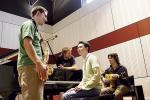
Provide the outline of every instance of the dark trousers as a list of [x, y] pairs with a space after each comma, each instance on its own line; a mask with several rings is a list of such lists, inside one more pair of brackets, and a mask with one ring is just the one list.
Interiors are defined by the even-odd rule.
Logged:
[[101, 90], [97, 89], [93, 88], [95, 89], [85, 90], [81, 90], [78, 92], [73, 91], [75, 90], [68, 91], [63, 94], [63, 96], [62, 100], [71, 100], [73, 98], [77, 98], [86, 97], [90, 97], [99, 96], [100, 92], [100, 91]]

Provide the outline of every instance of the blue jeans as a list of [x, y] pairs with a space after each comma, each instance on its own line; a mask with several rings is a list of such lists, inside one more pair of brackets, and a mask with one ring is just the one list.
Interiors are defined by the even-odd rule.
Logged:
[[71, 100], [71, 98], [76, 98], [89, 97], [99, 96], [100, 94], [100, 90], [98, 89], [92, 88], [94, 89], [86, 90], [81, 90], [77, 92], [73, 91], [75, 90], [65, 92], [63, 95], [62, 100]]

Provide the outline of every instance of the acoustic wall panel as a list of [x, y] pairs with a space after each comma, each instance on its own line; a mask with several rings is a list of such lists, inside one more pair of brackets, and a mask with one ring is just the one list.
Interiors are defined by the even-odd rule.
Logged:
[[80, 55], [79, 57], [76, 57], [75, 60], [77, 64], [77, 67], [80, 69], [82, 69], [83, 63], [83, 59]]
[[81, 19], [80, 20], [80, 25], [79, 23], [80, 29], [79, 27], [80, 33], [81, 36], [82, 34], [82, 40], [91, 40], [93, 37], [93, 35], [91, 35], [96, 33], [96, 27], [95, 29], [96, 26], [95, 21], [94, 19], [93, 21], [94, 17], [93, 13], [88, 14], [90, 15], [84, 17]]
[[150, 34], [142, 37], [141, 36], [142, 49], [143, 49], [145, 64], [146, 62], [146, 67], [148, 76], [150, 76]]
[[95, 24], [96, 28], [96, 33], [91, 33], [95, 36], [92, 37], [96, 38], [94, 37], [99, 37], [106, 34], [107, 33], [114, 31], [114, 28], [112, 16], [110, 5], [110, 2], [108, 3], [104, 5], [103, 5], [97, 9], [93, 12], [94, 16], [93, 22], [94, 21], [96, 25]]
[[2, 37], [2, 41], [1, 45], [3, 48], [16, 49], [18, 48], [18, 37], [20, 26], [18, 26], [11, 24], [7, 23], [3, 23], [3, 28]]
[[115, 27], [115, 29], [118, 29], [125, 26], [140, 20], [146, 18], [150, 16], [150, 8], [149, 3], [150, 5], [150, 0], [111, 0], [111, 6], [113, 14], [114, 21]]
[[0, 47], [1, 47], [2, 35], [3, 27], [2, 22], [0, 22]]
[[80, 19], [80, 12], [78, 10], [74, 12], [70, 15], [66, 17], [65, 18], [54, 25], [53, 26], [53, 33], [55, 33], [59, 31], [65, 27], [75, 22]]
[[20, 25], [25, 21], [28, 19], [18, 16], [8, 13], [0, 11], [0, 21], [5, 22], [3, 23], [8, 23], [16, 25]]

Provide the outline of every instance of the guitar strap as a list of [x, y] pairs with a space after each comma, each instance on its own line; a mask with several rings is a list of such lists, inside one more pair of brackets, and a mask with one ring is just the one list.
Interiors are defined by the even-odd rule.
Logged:
[[[41, 47], [42, 55], [44, 55], [44, 52], [41, 44], [43, 40], [43, 38], [40, 33], [37, 34], [39, 34], [41, 39], [40, 42]], [[35, 32], [38, 32], [38, 29], [35, 21], [32, 19], [32, 22], [34, 26], [35, 30]]]

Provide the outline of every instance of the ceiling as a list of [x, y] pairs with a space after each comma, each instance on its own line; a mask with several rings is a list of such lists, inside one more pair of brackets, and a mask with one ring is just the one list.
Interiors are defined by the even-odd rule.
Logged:
[[[48, 12], [48, 20], [47, 24], [52, 25], [56, 24], [58, 22], [67, 16], [75, 11], [81, 7], [81, 0], [38, 0], [34, 5], [34, 6], [36, 5], [40, 5], [44, 7], [48, 10], [49, 14]], [[29, 18], [30, 18], [30, 9], [32, 9], [32, 7], [29, 3], [29, 0], [0, 0], [0, 10], [6, 12], [17, 15], [22, 17]], [[34, 1], [36, 0], [31, 0]]]

